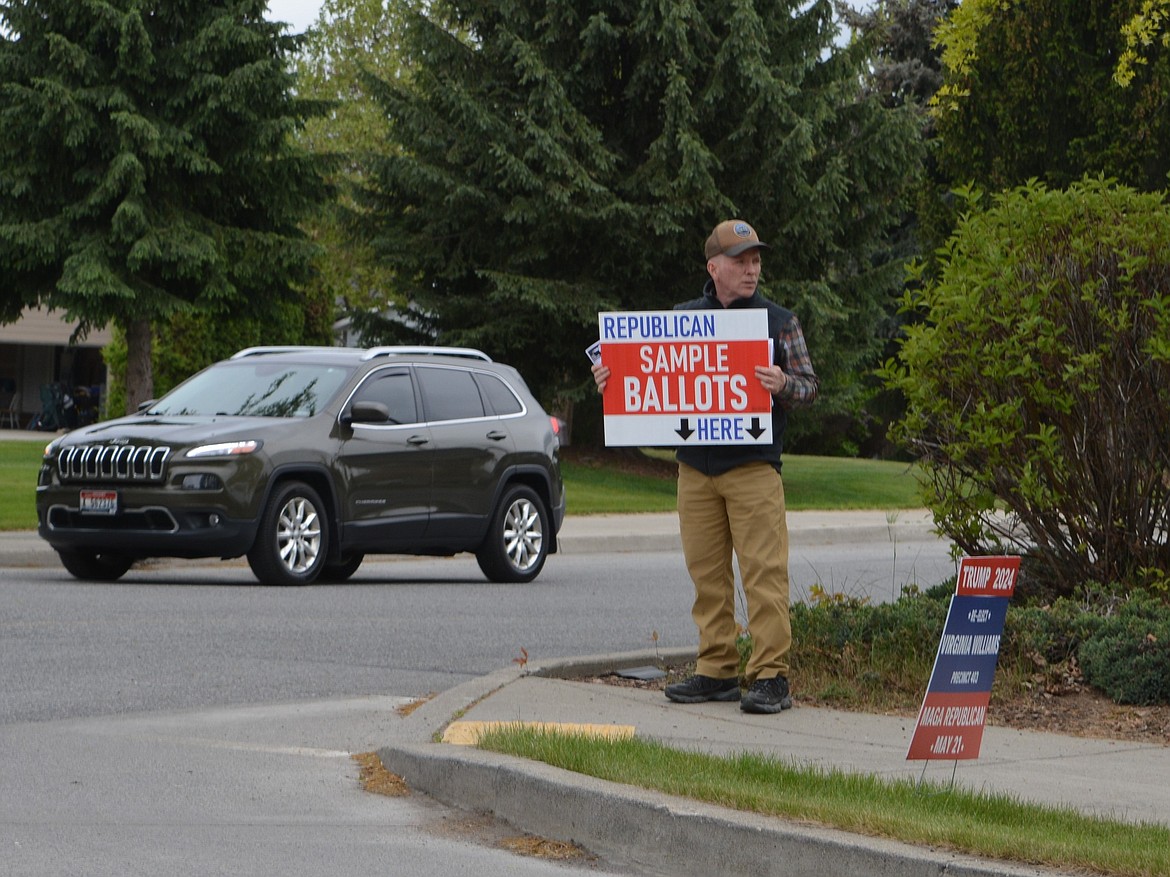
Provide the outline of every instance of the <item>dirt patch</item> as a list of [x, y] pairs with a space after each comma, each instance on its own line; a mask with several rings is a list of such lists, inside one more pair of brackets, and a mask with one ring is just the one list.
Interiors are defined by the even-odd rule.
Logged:
[[597, 859], [573, 843], [526, 835], [522, 836], [504, 838], [499, 842], [499, 846], [514, 853], [530, 857], [558, 861], [593, 861]]
[[[573, 843], [530, 835], [515, 835], [511, 826], [485, 813], [465, 813], [443, 811], [442, 817], [428, 823], [429, 828], [437, 833], [486, 846], [497, 847], [522, 856], [596, 868], [600, 859]], [[412, 792], [402, 778], [386, 769], [375, 751], [351, 756], [360, 768], [359, 782], [366, 792], [393, 797], [409, 796]], [[421, 807], [433, 806], [433, 802], [423, 801]]]
[[1056, 695], [1045, 692], [1030, 693], [1005, 700], [992, 699], [988, 712], [988, 723], [1020, 729], [1042, 731], [1083, 737], [1100, 738], [1170, 745], [1170, 705], [1160, 705], [1145, 707], [1122, 706], [1090, 688]]
[[359, 781], [365, 791], [390, 797], [404, 797], [410, 795], [410, 789], [402, 778], [386, 769], [375, 751], [353, 755], [352, 758], [360, 767]]
[[431, 692], [406, 704], [396, 707], [395, 712], [402, 717], [407, 717], [420, 707], [437, 696], [435, 692]]

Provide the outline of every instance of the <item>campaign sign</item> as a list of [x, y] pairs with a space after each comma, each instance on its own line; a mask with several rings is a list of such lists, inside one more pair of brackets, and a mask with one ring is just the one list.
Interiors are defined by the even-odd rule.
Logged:
[[604, 312], [599, 315], [600, 358], [611, 371], [603, 397], [605, 441], [608, 446], [661, 446], [766, 443], [772, 442], [771, 396], [753, 372], [757, 365], [769, 365], [771, 352], [764, 309]]
[[1013, 595], [1020, 564], [1020, 556], [998, 556], [990, 557], [962, 558], [956, 588], [957, 595], [1002, 597], [1009, 598]]
[[1019, 564], [1019, 557], [981, 557], [961, 559], [955, 594], [952, 598], [931, 677], [907, 756], [907, 760], [950, 759], [975, 759], [979, 754], [1009, 599], [1014, 590]]

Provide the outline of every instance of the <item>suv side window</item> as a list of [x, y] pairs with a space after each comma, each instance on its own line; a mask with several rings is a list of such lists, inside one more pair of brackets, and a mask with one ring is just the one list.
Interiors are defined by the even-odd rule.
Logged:
[[521, 402], [502, 380], [493, 375], [479, 373], [474, 378], [497, 416], [505, 416], [523, 413], [523, 406]]
[[395, 425], [420, 423], [410, 372], [406, 369], [386, 369], [374, 373], [361, 385], [353, 397], [353, 401], [377, 402], [385, 405], [389, 412], [389, 423]]
[[484, 404], [471, 372], [463, 370], [420, 366], [417, 371], [423, 398], [426, 418], [428, 422], [483, 418], [485, 414]]

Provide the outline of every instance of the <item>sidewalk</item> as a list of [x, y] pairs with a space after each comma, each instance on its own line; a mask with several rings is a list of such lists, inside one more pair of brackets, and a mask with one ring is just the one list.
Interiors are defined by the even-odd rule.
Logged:
[[[918, 780], [924, 763], [905, 761], [914, 719], [800, 707], [773, 716], [745, 715], [736, 703], [672, 704], [660, 692], [579, 681], [583, 676], [655, 663], [654, 652], [563, 660], [537, 667], [507, 668], [442, 693], [407, 717], [408, 741], [378, 751], [384, 765], [418, 791], [465, 810], [490, 812], [529, 833], [576, 843], [597, 854], [674, 875], [756, 874], [927, 877], [1051, 875], [1053, 870], [989, 861], [750, 814], [609, 782], [436, 739], [466, 722], [531, 722], [632, 727], [634, 734], [674, 746], [718, 755], [752, 751], [830, 769]], [[1170, 747], [1035, 733], [988, 726], [977, 761], [927, 762], [926, 780], [946, 785], [952, 777], [960, 788], [1008, 794], [1030, 802], [1067, 807], [1118, 820], [1170, 824]], [[663, 660], [686, 660], [694, 653], [662, 653]]]
[[[1170, 826], [1170, 747], [1039, 733], [988, 726], [978, 760], [910, 762], [905, 757], [915, 725], [914, 719], [799, 707], [777, 716], [743, 714], [735, 703], [672, 704], [660, 692], [583, 682], [579, 679], [619, 669], [694, 659], [693, 651], [558, 659], [542, 665], [534, 655], [526, 673], [513, 666], [440, 694], [408, 717], [410, 743], [385, 747], [379, 753], [385, 765], [414, 788], [451, 805], [474, 811], [488, 811], [530, 833], [573, 842], [599, 854], [669, 875], [778, 874], [817, 877], [937, 877], [1052, 875], [1053, 870], [992, 861], [753, 815], [595, 779], [437, 739], [459, 739], [457, 723], [520, 721], [633, 728], [633, 733], [676, 747], [723, 755], [751, 750], [829, 769], [947, 784], [952, 780], [961, 788], [1008, 794], [1033, 803], [1072, 807], [1090, 815]], [[928, 512], [788, 512], [793, 545], [924, 539], [934, 537]], [[678, 548], [675, 515], [568, 518], [564, 534], [564, 551]]]

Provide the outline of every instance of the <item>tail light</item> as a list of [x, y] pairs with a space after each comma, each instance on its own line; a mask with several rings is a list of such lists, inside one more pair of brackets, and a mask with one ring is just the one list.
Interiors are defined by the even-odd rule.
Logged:
[[549, 416], [552, 431], [557, 440], [559, 445], [564, 445], [565, 431], [566, 423], [556, 416]]

